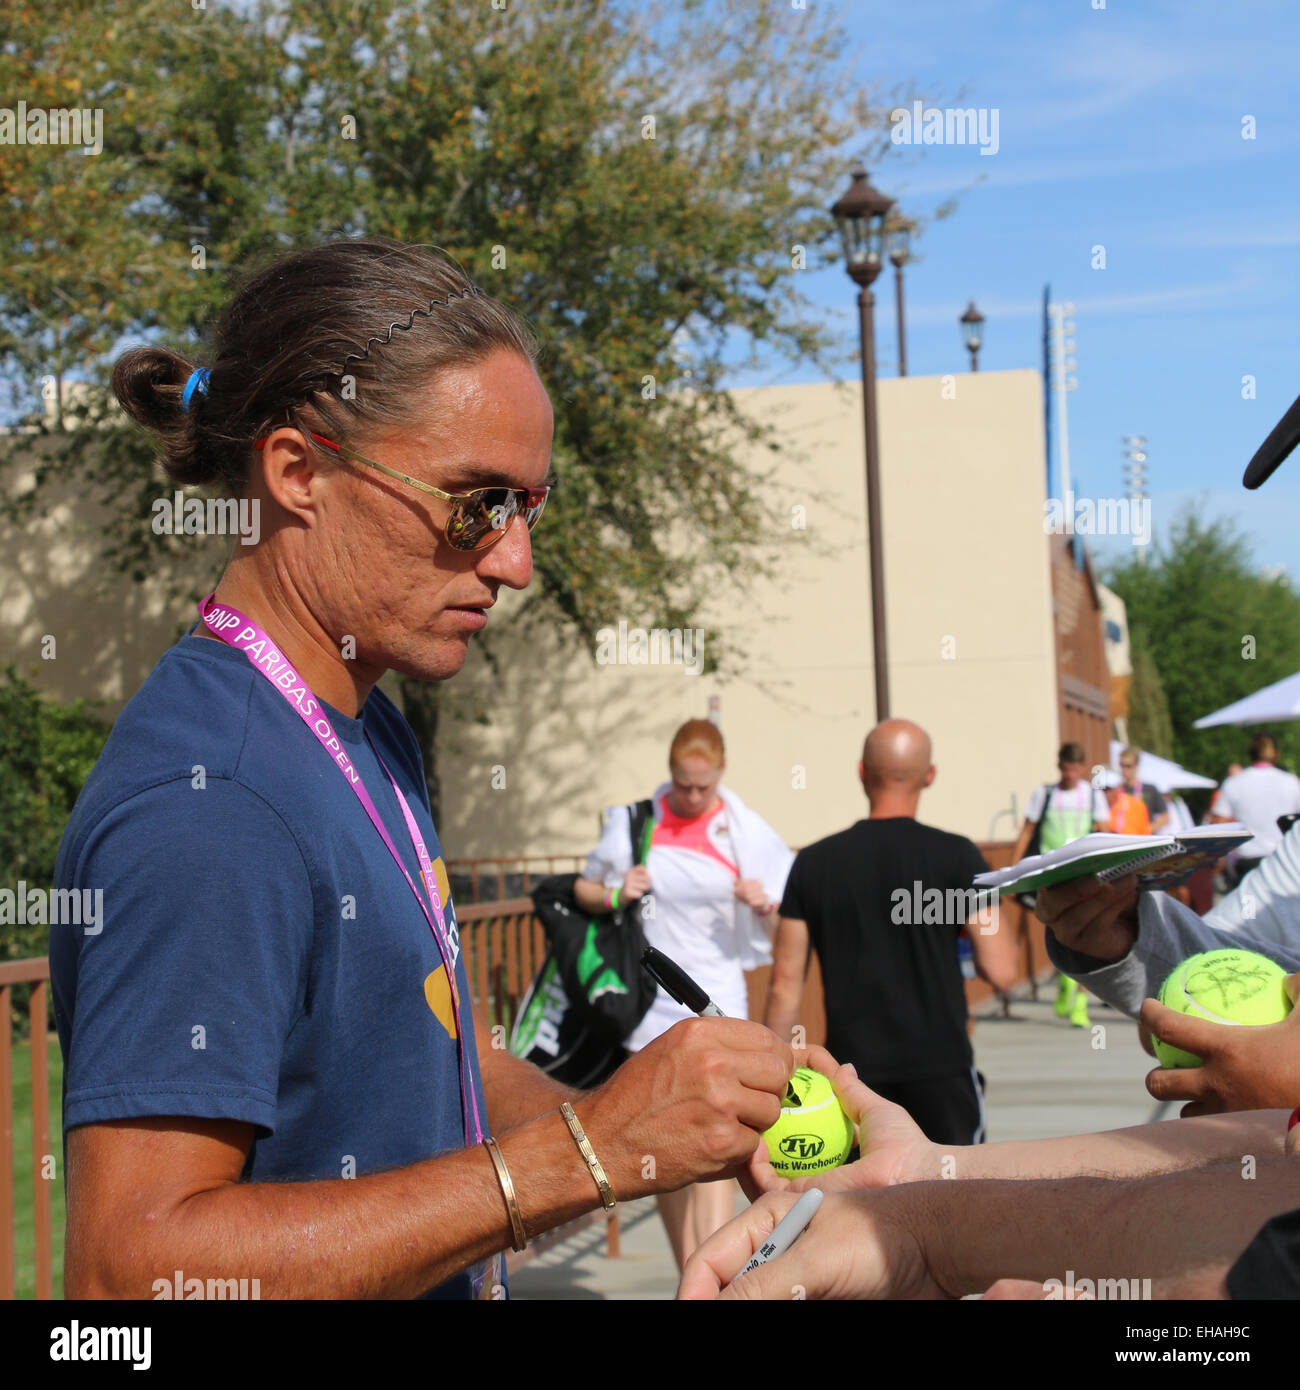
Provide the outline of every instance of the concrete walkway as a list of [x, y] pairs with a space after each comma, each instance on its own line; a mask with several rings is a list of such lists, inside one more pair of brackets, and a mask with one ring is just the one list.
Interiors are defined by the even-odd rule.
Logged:
[[[1027, 985], [1013, 997], [1012, 1018], [1002, 1019], [991, 1005], [980, 1011], [974, 1041], [977, 1064], [986, 1080], [989, 1140], [1041, 1138], [1116, 1128], [1174, 1116], [1175, 1109], [1162, 1116], [1142, 1083], [1154, 1063], [1138, 1045], [1135, 1022], [1092, 999], [1092, 1029], [1075, 1028], [1053, 1014], [1054, 985], [1040, 985], [1038, 1002], [1031, 1001]], [[677, 1272], [653, 1198], [621, 1206], [621, 1254], [616, 1260], [605, 1257], [604, 1223], [589, 1224], [536, 1256], [511, 1276], [511, 1294], [515, 1299], [668, 1299], [676, 1294]], [[746, 1202], [737, 1186], [737, 1212]]]

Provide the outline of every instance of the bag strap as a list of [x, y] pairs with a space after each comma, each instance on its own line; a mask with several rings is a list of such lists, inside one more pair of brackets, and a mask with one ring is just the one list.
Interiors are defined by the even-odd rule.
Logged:
[[653, 830], [653, 800], [647, 799], [628, 806], [633, 862], [634, 866], [644, 863], [648, 856], [649, 840]]

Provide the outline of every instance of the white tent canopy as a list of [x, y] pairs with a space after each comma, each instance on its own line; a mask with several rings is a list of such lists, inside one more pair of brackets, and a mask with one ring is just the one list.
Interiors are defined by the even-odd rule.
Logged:
[[[1150, 784], [1163, 793], [1178, 789], [1213, 788], [1218, 785], [1214, 780], [1189, 771], [1172, 761], [1142, 750], [1139, 757], [1138, 777], [1140, 781]], [[1113, 739], [1110, 744], [1111, 772], [1107, 779], [1108, 786], [1117, 786], [1123, 780], [1118, 770], [1120, 755], [1125, 745]]]
[[1262, 689], [1196, 721], [1194, 727], [1198, 729], [1229, 725], [1244, 726], [1279, 722], [1300, 719], [1300, 672]]

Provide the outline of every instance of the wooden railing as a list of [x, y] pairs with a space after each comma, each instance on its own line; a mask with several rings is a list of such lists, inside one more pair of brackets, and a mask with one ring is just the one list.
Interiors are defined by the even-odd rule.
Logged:
[[53, 1297], [51, 1181], [45, 1176], [49, 1139], [49, 1084], [47, 1043], [49, 961], [43, 958], [0, 963], [0, 1300], [13, 1300], [16, 1287], [16, 1211], [11, 1026], [12, 986], [31, 984], [28, 1008], [30, 1026], [32, 1191], [35, 1249], [35, 1298], [48, 1300]]
[[535, 882], [554, 874], [581, 872], [587, 856], [578, 854], [483, 857], [447, 860], [447, 867], [454, 899], [458, 903], [473, 904], [488, 901], [497, 903], [529, 894]]
[[502, 1025], [509, 1034], [521, 999], [541, 965], [547, 944], [531, 898], [516, 898], [498, 902], [477, 902], [455, 908], [472, 998], [492, 1026]]

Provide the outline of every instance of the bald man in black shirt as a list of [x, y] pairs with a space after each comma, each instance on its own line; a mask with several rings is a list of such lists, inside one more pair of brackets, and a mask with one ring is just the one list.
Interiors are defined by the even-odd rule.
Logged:
[[921, 794], [936, 778], [928, 734], [912, 722], [894, 718], [877, 725], [866, 738], [858, 771], [871, 807], [868, 818], [799, 852], [786, 884], [775, 944], [772, 982], [765, 1022], [784, 1039], [795, 1026], [811, 947], [817, 949], [824, 983], [828, 1050], [842, 1062], [852, 1062], [869, 1088], [905, 1107], [932, 1142], [966, 1144], [984, 1139], [982, 1092], [969, 1040], [964, 984], [957, 953], [957, 935], [967, 926], [977, 972], [998, 989], [1008, 989], [1015, 980], [1014, 945], [998, 927], [996, 903], [975, 894], [971, 880], [989, 866], [970, 839], [918, 823], [915, 818]]

